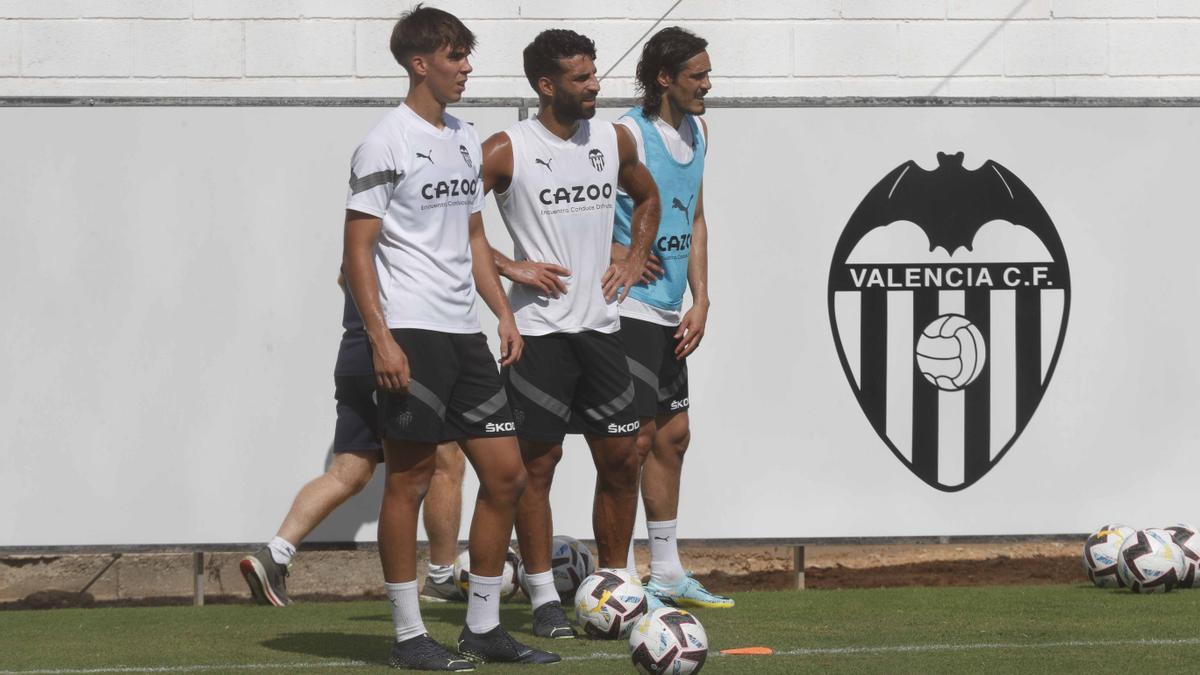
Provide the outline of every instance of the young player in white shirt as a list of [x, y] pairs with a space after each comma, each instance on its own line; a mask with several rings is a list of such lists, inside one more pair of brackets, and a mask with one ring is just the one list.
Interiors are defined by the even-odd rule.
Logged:
[[499, 319], [501, 365], [517, 362], [524, 346], [497, 275], [480, 216], [483, 194], [480, 145], [473, 127], [444, 112], [447, 104], [460, 100], [471, 68], [468, 58], [475, 36], [452, 14], [419, 5], [398, 21], [391, 38], [392, 53], [409, 74], [409, 90], [404, 104], [386, 115], [354, 152], [345, 226], [344, 271], [372, 347], [388, 473], [379, 524], [379, 548], [396, 634], [389, 661], [396, 667], [436, 670], [471, 670], [472, 663], [449, 652], [429, 637], [421, 620], [417, 594], [415, 545], [418, 511], [434, 468], [437, 443], [459, 439], [481, 483], [470, 530], [471, 573], [466, 621], [457, 647], [465, 657], [482, 661], [544, 663], [559, 661], [559, 656], [520, 645], [499, 626], [499, 590], [517, 502], [526, 479], [507, 397], [476, 316], [476, 289]]

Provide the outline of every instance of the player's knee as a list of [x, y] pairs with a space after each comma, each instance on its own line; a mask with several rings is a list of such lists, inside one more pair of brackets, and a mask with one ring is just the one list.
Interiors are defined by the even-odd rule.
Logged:
[[652, 425], [646, 424], [640, 429], [635, 441], [635, 448], [639, 464], [643, 463], [649, 455], [653, 448], [654, 444], [654, 434]]
[[443, 477], [458, 484], [462, 483], [465, 473], [466, 460], [464, 454], [455, 443], [439, 447], [435, 472], [439, 477]]
[[553, 477], [556, 467], [564, 454], [561, 445], [551, 448], [535, 456], [526, 456], [524, 464], [526, 471], [528, 484], [533, 485], [549, 484]]
[[637, 478], [640, 468], [640, 462], [635, 440], [634, 443], [623, 444], [598, 456], [602, 465], [598, 466], [600, 479], [606, 486], [621, 488], [636, 486]]
[[506, 503], [514, 503], [518, 500], [525, 489], [528, 478], [528, 474], [524, 466], [518, 463], [510, 467], [506, 467], [502, 470], [492, 470], [483, 486], [489, 497], [499, 502]]
[[681, 461], [688, 449], [690, 442], [690, 429], [686, 428], [664, 434], [657, 439], [655, 451], [666, 455], [666, 458]]
[[423, 500], [429, 489], [433, 474], [432, 466], [428, 470], [416, 468], [401, 472], [395, 471], [389, 472], [385, 484], [385, 494], [393, 498], [402, 499], [414, 503], [418, 503]]
[[337, 456], [326, 473], [332, 478], [346, 498], [357, 495], [371, 482], [376, 464], [375, 461], [348, 453]]

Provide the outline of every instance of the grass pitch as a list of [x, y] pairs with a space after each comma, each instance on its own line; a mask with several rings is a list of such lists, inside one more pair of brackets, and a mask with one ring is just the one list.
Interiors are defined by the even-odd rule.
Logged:
[[[1200, 590], [1145, 596], [1084, 586], [1023, 586], [740, 593], [736, 609], [697, 611], [711, 641], [706, 673], [1033, 673], [1149, 671], [1175, 669], [1200, 662]], [[389, 672], [385, 661], [391, 640], [391, 619], [386, 601], [303, 603], [284, 609], [252, 606], [164, 607], [0, 612], [0, 673], [200, 672], [205, 673], [256, 671], [330, 673]], [[565, 663], [550, 668], [559, 673], [631, 673], [625, 642], [549, 641], [530, 637], [529, 605], [513, 604], [504, 608], [501, 620], [522, 640], [563, 654]], [[465, 609], [463, 605], [423, 605], [429, 631], [445, 644], [454, 644]], [[765, 645], [777, 651], [773, 656], [719, 656], [720, 648]], [[483, 665], [478, 672], [508, 673], [529, 672], [528, 667]]]

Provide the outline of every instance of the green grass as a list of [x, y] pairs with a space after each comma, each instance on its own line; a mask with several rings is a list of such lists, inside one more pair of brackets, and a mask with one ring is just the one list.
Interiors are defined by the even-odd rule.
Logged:
[[[1076, 586], [1054, 586], [900, 589], [738, 593], [736, 609], [698, 611], [710, 638], [710, 658], [705, 673], [941, 673], [1146, 672], [1179, 668], [1200, 661], [1200, 590], [1148, 596]], [[385, 601], [336, 603], [302, 603], [286, 609], [237, 605], [0, 612], [0, 673], [36, 670], [170, 668], [190, 668], [186, 672], [244, 672], [253, 665], [277, 672], [387, 672], [385, 661], [391, 638], [390, 615]], [[553, 670], [562, 674], [631, 672], [624, 642], [550, 641], [529, 637], [528, 605], [513, 604], [505, 607], [501, 619], [520, 639], [559, 652], [570, 660]], [[465, 610], [462, 605], [425, 605], [426, 625], [440, 641], [453, 645]], [[778, 652], [769, 657], [729, 657], [715, 655], [720, 648], [765, 644]], [[527, 672], [526, 668], [486, 665], [479, 672]]]

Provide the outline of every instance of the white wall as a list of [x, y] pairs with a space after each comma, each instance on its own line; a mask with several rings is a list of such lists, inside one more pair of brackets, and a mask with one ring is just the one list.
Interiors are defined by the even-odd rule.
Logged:
[[[712, 308], [706, 341], [689, 361], [693, 429], [680, 508], [680, 537], [703, 538], [1035, 534], [1081, 532], [1112, 520], [1145, 526], [1200, 521], [1191, 469], [1200, 440], [1200, 352], [1194, 348], [1200, 292], [1192, 158], [1200, 153], [1200, 110], [1193, 108], [871, 107], [710, 111], [705, 200], [710, 229]], [[0, 108], [0, 284], [0, 514], [0, 546], [254, 542], [271, 536], [299, 487], [322, 470], [334, 427], [331, 370], [339, 336], [341, 295], [335, 284], [349, 150], [384, 111], [380, 107]], [[1039, 408], [1010, 451], [979, 482], [958, 492], [940, 492], [913, 475], [873, 431], [842, 371], [829, 319], [827, 285], [836, 242], [865, 193], [908, 159], [932, 169], [937, 151], [964, 151], [968, 169], [992, 159], [1010, 169], [1035, 193], [1060, 232], [1072, 273], [1070, 321], [1057, 368]], [[554, 483], [556, 531], [588, 539], [593, 473], [585, 446], [572, 437]], [[312, 540], [374, 539], [379, 481], [333, 516]], [[485, 135], [514, 122], [515, 109], [462, 109]], [[484, 221], [497, 248], [512, 247], [489, 197]], [[488, 312], [482, 311], [487, 336], [496, 334]], [[997, 252], [977, 240], [979, 254]]]
[[[691, 28], [711, 41], [717, 96], [1200, 96], [1200, 2], [1185, 0], [683, 0], [665, 22]], [[386, 49], [390, 26], [410, 0], [0, 0], [0, 96], [400, 96], [405, 82]], [[673, 4], [674, 0], [430, 0], [462, 17], [480, 37], [474, 78], [467, 92], [472, 97], [524, 96], [530, 93], [520, 71], [519, 50], [539, 31], [550, 26], [571, 26], [597, 40], [601, 70], [605, 70]], [[608, 95], [630, 96], [636, 49], [605, 84]]]

